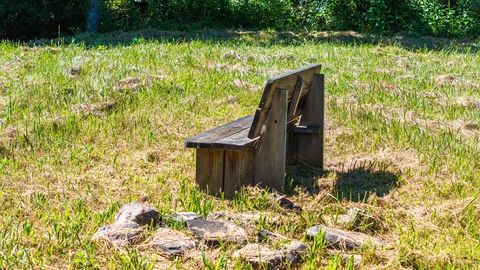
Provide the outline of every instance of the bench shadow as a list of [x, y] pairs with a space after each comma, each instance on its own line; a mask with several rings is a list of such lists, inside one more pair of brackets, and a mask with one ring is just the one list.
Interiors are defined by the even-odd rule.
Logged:
[[381, 170], [377, 171], [367, 168], [360, 167], [362, 168], [357, 168], [344, 172], [337, 172], [337, 177], [334, 186], [335, 197], [339, 200], [344, 200], [356, 202], [367, 200], [370, 195], [374, 194], [378, 197], [382, 197], [388, 195], [392, 189], [398, 187], [398, 175], [388, 171], [383, 171]]
[[304, 166], [295, 165], [287, 170], [287, 178], [285, 193], [292, 196], [296, 193], [295, 189], [299, 187], [311, 195], [315, 196], [323, 192], [327, 192], [333, 196], [338, 201], [342, 201], [361, 202], [366, 200], [372, 195], [379, 197], [383, 197], [387, 195], [394, 189], [398, 187], [399, 174], [388, 170], [375, 168], [367, 165], [349, 169], [344, 171], [326, 170], [320, 170], [314, 169]]

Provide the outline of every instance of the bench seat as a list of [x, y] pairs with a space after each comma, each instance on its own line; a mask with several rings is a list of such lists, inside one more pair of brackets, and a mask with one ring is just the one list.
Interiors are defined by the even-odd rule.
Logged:
[[254, 115], [252, 114], [215, 128], [190, 138], [185, 141], [185, 147], [192, 148], [213, 148], [229, 150], [241, 150], [247, 148], [252, 147], [259, 137], [252, 139], [248, 138], [248, 134], [254, 117]]

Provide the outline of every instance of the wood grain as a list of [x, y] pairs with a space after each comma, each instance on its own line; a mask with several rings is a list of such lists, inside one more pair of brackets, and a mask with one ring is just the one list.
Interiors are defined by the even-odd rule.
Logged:
[[306, 131], [305, 134], [296, 134], [297, 142], [297, 158], [302, 161], [316, 168], [323, 169], [324, 143], [324, 74], [315, 74], [300, 121], [298, 130], [310, 131], [316, 131], [309, 134]]
[[288, 91], [285, 89], [276, 89], [272, 104], [272, 107], [267, 120], [267, 128], [261, 137], [255, 156], [254, 177], [254, 184], [282, 192], [284, 187], [286, 150], [287, 122], [287, 98]]
[[242, 149], [250, 146], [256, 141], [247, 137], [251, 123], [253, 119], [253, 115], [249, 115], [218, 127], [212, 129], [188, 139], [184, 142], [185, 147], [196, 148], [211, 148], [234, 149]]
[[294, 87], [297, 81], [297, 77], [300, 76], [304, 83], [302, 89], [310, 89], [311, 82], [314, 74], [320, 72], [322, 66], [318, 64], [314, 64], [304, 68], [292, 71], [269, 79], [266, 83], [259, 106], [255, 113], [249, 133], [248, 137], [252, 139], [261, 135], [263, 126], [265, 122], [272, 103], [273, 97], [275, 93], [274, 89], [280, 88], [288, 90], [287, 96], [287, 100], [291, 99], [293, 95]]
[[216, 195], [220, 193], [223, 189], [224, 165], [224, 150], [218, 149], [205, 148], [197, 149], [196, 164], [196, 180], [201, 190], [206, 191], [210, 194]]
[[254, 149], [244, 149], [246, 150], [236, 151], [229, 150], [225, 151], [225, 160], [224, 183], [224, 189], [225, 197], [232, 198], [235, 194], [235, 192], [240, 191], [241, 187], [253, 184], [254, 170], [253, 166], [254, 160]]
[[296, 83], [294, 87], [291, 102], [290, 100], [287, 116], [288, 121], [289, 121], [294, 118], [300, 98], [302, 90], [303, 82], [303, 80], [301, 76], [298, 76], [297, 79]]

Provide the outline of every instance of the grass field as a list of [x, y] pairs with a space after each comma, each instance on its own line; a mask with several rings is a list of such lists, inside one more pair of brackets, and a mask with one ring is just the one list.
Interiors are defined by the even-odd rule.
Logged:
[[[214, 211], [262, 211], [267, 218], [257, 226], [302, 240], [306, 228], [333, 218], [353, 207], [365, 209], [377, 221], [355, 229], [388, 240], [393, 246], [387, 250], [361, 249], [363, 259], [360, 268], [466, 269], [480, 267], [480, 67], [479, 42], [456, 47], [447, 44], [430, 49], [416, 49], [401, 43], [363, 43], [308, 39], [279, 40], [273, 33], [246, 33], [226, 38], [197, 38], [190, 41], [174, 38], [153, 40], [129, 39], [121, 43], [108, 43], [110, 36], [91, 37], [88, 42], [64, 43], [58, 40], [38, 46], [0, 42], [0, 269], [32, 268], [59, 269], [73, 268], [144, 269], [169, 267], [184, 269], [210, 267], [208, 261], [195, 258], [171, 261], [137, 247], [124, 251], [91, 241], [91, 237], [100, 226], [111, 222], [120, 205], [145, 197], [164, 214], [177, 210], [195, 211], [205, 215]], [[233, 200], [224, 200], [202, 194], [194, 184], [194, 150], [182, 147], [185, 138], [251, 113], [257, 107], [266, 78], [311, 63], [321, 63], [326, 77], [326, 124], [325, 173], [311, 173], [298, 166], [289, 168], [286, 178], [288, 198], [304, 207], [301, 213], [286, 212], [274, 204], [266, 192], [255, 188], [247, 188]], [[302, 268], [308, 269], [352, 267], [321, 244], [305, 239], [312, 246]], [[221, 267], [242, 269], [248, 266], [230, 260], [233, 246], [226, 245], [208, 252], [211, 261]]]

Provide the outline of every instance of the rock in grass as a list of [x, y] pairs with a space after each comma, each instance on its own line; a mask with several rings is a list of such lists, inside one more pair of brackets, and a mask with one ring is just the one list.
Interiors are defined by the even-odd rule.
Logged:
[[268, 246], [256, 243], [252, 243], [245, 245], [242, 249], [235, 251], [232, 258], [241, 259], [248, 263], [255, 269], [276, 269], [280, 268], [285, 261], [285, 254], [283, 251], [271, 249]]
[[143, 202], [132, 202], [121, 207], [115, 218], [116, 223], [129, 223], [133, 222], [142, 225], [146, 225], [151, 223], [155, 223], [159, 218], [159, 214], [158, 210], [151, 206], [147, 203]]
[[97, 232], [93, 235], [92, 240], [103, 240], [108, 242], [117, 247], [127, 247], [137, 243], [141, 240], [140, 238], [143, 228], [136, 223], [125, 223], [121, 224], [115, 223], [114, 224], [103, 226], [99, 228]]
[[340, 255], [340, 259], [341, 257], [343, 263], [347, 265], [350, 261], [354, 264], [352, 265], [357, 268], [358, 267], [361, 265], [363, 258], [361, 255], [357, 254], [349, 254], [343, 253], [341, 254]]
[[[282, 235], [262, 229], [257, 233], [257, 239], [259, 243], [265, 243], [265, 242], [273, 244], [284, 243], [282, 249], [284, 252], [286, 257], [286, 261], [289, 265], [293, 265], [302, 262], [303, 258], [306, 253], [308, 247], [303, 243], [299, 241], [295, 240], [291, 240], [286, 237]], [[288, 245], [284, 242], [290, 242]]]
[[366, 245], [372, 245], [376, 248], [380, 248], [388, 245], [383, 240], [361, 233], [342, 230], [329, 227], [322, 225], [317, 225], [312, 227], [307, 230], [307, 236], [314, 237], [318, 235], [323, 231], [325, 231], [325, 240], [328, 246], [331, 246], [337, 248], [350, 250], [354, 249], [358, 250], [361, 246]]
[[169, 256], [180, 256], [184, 254], [188, 250], [195, 248], [195, 241], [183, 233], [172, 229], [166, 228], [159, 228], [155, 233], [154, 237], [152, 241], [152, 245], [161, 252]]
[[204, 240], [207, 244], [214, 245], [220, 242], [225, 242], [238, 243], [247, 241], [247, 234], [245, 230], [237, 225], [233, 223], [227, 221], [219, 220], [208, 220], [201, 218], [198, 218], [186, 221], [187, 226], [195, 235], [197, 239]]
[[286, 260], [289, 265], [294, 265], [299, 263], [303, 261], [303, 259], [306, 254], [308, 247], [303, 243], [299, 241], [294, 240], [287, 246], [286, 251]]
[[341, 214], [337, 216], [335, 217], [337, 218], [324, 217], [327, 224], [330, 225], [340, 225], [340, 226], [345, 228], [349, 228], [353, 226], [357, 226], [361, 221], [366, 219], [367, 216], [368, 218], [367, 212], [363, 210], [355, 207], [350, 209], [349, 210], [346, 214]]
[[172, 213], [166, 216], [166, 218], [179, 222], [184, 222], [202, 217], [196, 213], [192, 212], [174, 212], [176, 213]]
[[81, 67], [79, 66], [74, 66], [70, 68], [68, 72], [70, 75], [75, 76], [79, 76], [81, 73]]
[[288, 210], [298, 211], [302, 211], [302, 207], [299, 206], [294, 204], [293, 202], [284, 196], [277, 194], [273, 194], [273, 198], [274, 197], [277, 204], [281, 207]]
[[279, 234], [268, 231], [264, 229], [260, 229], [257, 235], [257, 241], [260, 242], [273, 242], [281, 240], [288, 240], [288, 238]]

